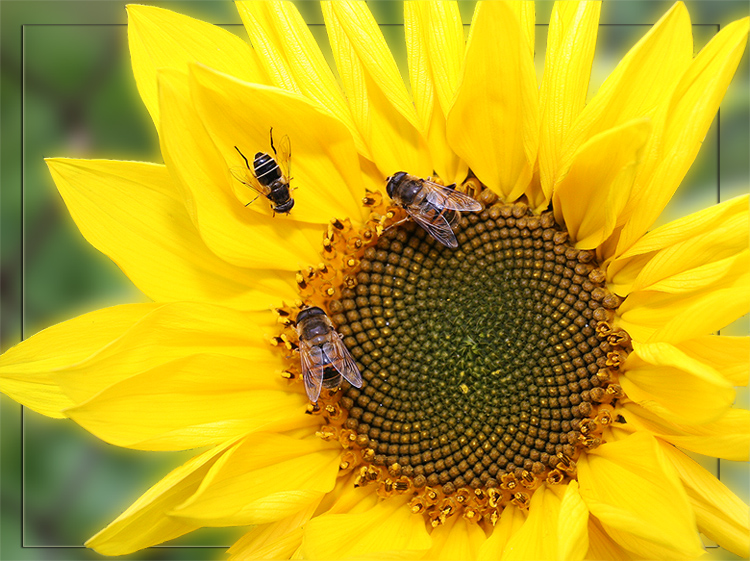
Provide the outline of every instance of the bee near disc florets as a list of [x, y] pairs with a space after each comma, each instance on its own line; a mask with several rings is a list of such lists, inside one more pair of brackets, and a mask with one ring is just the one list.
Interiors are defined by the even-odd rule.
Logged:
[[[447, 246], [412, 221], [388, 228], [405, 217], [401, 208], [386, 206], [380, 193], [369, 193], [365, 200], [372, 213], [363, 228], [354, 228], [349, 221], [332, 220], [323, 243], [325, 262], [298, 273], [299, 305], [279, 309], [281, 323], [295, 317], [304, 306], [317, 306], [324, 310], [361, 372], [361, 388], [342, 380], [341, 388], [324, 389], [308, 412], [321, 417], [320, 437], [338, 440], [345, 449], [340, 472], [354, 474], [356, 485], [376, 485], [381, 496], [409, 493], [413, 512], [423, 513], [434, 526], [458, 512], [472, 520], [494, 523], [505, 505], [527, 506], [534, 491], [540, 484], [561, 485], [576, 477], [576, 461], [582, 452], [601, 445], [603, 432], [613, 421], [613, 405], [622, 395], [617, 372], [631, 348], [628, 333], [611, 325], [620, 299], [608, 291], [593, 252], [574, 249], [550, 212], [535, 214], [523, 203], [503, 204], [473, 179], [463, 187], [471, 189], [483, 206], [480, 212], [462, 214], [455, 224], [456, 249]], [[291, 321], [276, 341], [292, 351], [300, 342]], [[293, 358], [286, 376], [293, 380], [302, 376]]]

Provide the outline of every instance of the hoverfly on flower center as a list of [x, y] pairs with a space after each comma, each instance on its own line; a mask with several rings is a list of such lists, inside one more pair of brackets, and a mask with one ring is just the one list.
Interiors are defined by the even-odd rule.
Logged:
[[341, 335], [336, 331], [331, 321], [322, 309], [318, 307], [310, 307], [302, 309], [298, 314], [296, 321], [296, 329], [299, 340], [299, 351], [302, 374], [307, 394], [311, 402], [316, 403], [323, 387], [331, 389], [337, 388], [340, 384], [342, 376], [353, 386], [358, 388], [362, 386], [362, 380], [360, 372], [354, 359], [347, 348], [343, 343]]
[[[455, 185], [443, 186], [429, 179], [423, 179], [401, 171], [387, 178], [386, 192], [396, 205], [404, 209], [410, 218], [419, 224], [430, 236], [443, 245], [450, 248], [458, 248], [458, 243], [452, 227], [456, 225], [461, 211], [476, 212], [482, 210], [482, 204], [465, 194], [455, 190]], [[394, 227], [400, 223], [389, 226]]]

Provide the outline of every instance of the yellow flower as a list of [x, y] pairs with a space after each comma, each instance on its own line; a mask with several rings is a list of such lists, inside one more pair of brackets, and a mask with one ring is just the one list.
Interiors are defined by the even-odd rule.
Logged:
[[[534, 69], [534, 3], [479, 2], [466, 38], [456, 2], [404, 3], [404, 26], [411, 94], [365, 2], [323, 2], [322, 9], [338, 80], [293, 4], [282, 2], [237, 2], [251, 45], [218, 28], [159, 8], [129, 7], [129, 42], [137, 86], [159, 133], [164, 165], [134, 162], [51, 159], [48, 167], [76, 223], [89, 242], [116, 262], [153, 303], [124, 305], [93, 312], [45, 330], [0, 356], [0, 390], [38, 413], [73, 420], [110, 444], [146, 450], [206, 449], [168, 475], [86, 545], [106, 555], [126, 554], [207, 526], [250, 526], [230, 551], [231, 558], [622, 559], [687, 559], [703, 554], [699, 531], [737, 555], [748, 556], [747, 505], [681, 450], [747, 462], [750, 439], [748, 411], [733, 408], [734, 386], [747, 385], [749, 339], [711, 335], [748, 311], [748, 196], [739, 197], [651, 230], [696, 156], [745, 48], [749, 18], [727, 25], [694, 57], [689, 16], [683, 4], [675, 4], [629, 52], [587, 104], [586, 100], [601, 5], [595, 2], [559, 2], [552, 11], [541, 85]], [[294, 315], [309, 304], [324, 307], [362, 371], [364, 386], [325, 389], [316, 405], [309, 403], [302, 382]], [[468, 192], [483, 204], [482, 212], [453, 217], [458, 249], [445, 248], [387, 201], [386, 178], [402, 171]], [[285, 136], [291, 148], [292, 212], [280, 212], [251, 189], [253, 154], [263, 153], [284, 163]]]

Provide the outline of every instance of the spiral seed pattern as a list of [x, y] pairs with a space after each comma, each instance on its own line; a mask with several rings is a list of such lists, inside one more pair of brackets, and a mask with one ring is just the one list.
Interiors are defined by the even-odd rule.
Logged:
[[[380, 496], [409, 492], [412, 512], [424, 514], [434, 527], [458, 512], [471, 521], [495, 523], [507, 503], [525, 508], [541, 482], [554, 486], [576, 478], [576, 460], [582, 452], [600, 446], [605, 429], [613, 422], [611, 404], [625, 395], [618, 383], [619, 368], [632, 350], [628, 333], [611, 325], [621, 299], [608, 291], [593, 252], [575, 249], [551, 212], [533, 214], [524, 203], [494, 204], [497, 196], [480, 188], [484, 211], [461, 215], [456, 230], [458, 249], [444, 247], [411, 222], [383, 231], [383, 226], [400, 220], [375, 192], [364, 200], [372, 214], [364, 226], [356, 230], [349, 221], [332, 220], [323, 243], [325, 261], [296, 274], [301, 301], [276, 310], [285, 330], [271, 342], [285, 352], [294, 351], [296, 334], [291, 320], [305, 304], [324, 307], [360, 368], [364, 382], [360, 390], [343, 381], [341, 389], [322, 393], [318, 403], [308, 405], [308, 413], [321, 416], [320, 438], [338, 441], [345, 450], [340, 463], [340, 475], [352, 474], [354, 485], [376, 484]], [[297, 361], [283, 375], [292, 382], [301, 378]]]
[[598, 373], [610, 347], [592, 325], [608, 292], [588, 277], [595, 269], [592, 253], [573, 249], [550, 215], [532, 216], [523, 205], [509, 205], [462, 216], [457, 234], [459, 248], [454, 250], [441, 246], [413, 224], [388, 233], [363, 253], [355, 287], [343, 289], [341, 298], [329, 303], [333, 321], [362, 368], [364, 387], [347, 389], [339, 404], [349, 412], [345, 427], [366, 438], [375, 465], [400, 467], [400, 473], [412, 479], [415, 487], [440, 486], [446, 494], [465, 485], [474, 489], [499, 486], [502, 474], [541, 473], [557, 465], [559, 452], [573, 457], [580, 420], [592, 414], [592, 392], [603, 385]]

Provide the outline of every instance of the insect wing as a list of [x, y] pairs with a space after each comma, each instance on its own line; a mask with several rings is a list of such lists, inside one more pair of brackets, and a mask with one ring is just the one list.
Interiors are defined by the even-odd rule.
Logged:
[[427, 212], [422, 208], [413, 205], [405, 208], [409, 215], [432, 237], [437, 241], [446, 246], [452, 248], [456, 248], [458, 244], [456, 237], [451, 228], [451, 226], [444, 214], [434, 207], [428, 206]]
[[270, 193], [270, 189], [259, 182], [253, 173], [244, 166], [237, 166], [230, 168], [230, 172], [235, 179], [254, 190], [260, 194], [266, 196]]
[[343, 342], [340, 334], [336, 334], [332, 339], [331, 344], [334, 356], [327, 356], [334, 367], [349, 383], [358, 388], [362, 387], [362, 377], [354, 359]]
[[299, 352], [301, 360], [301, 368], [306, 392], [311, 402], [315, 403], [318, 399], [321, 391], [323, 378], [324, 369], [323, 365], [315, 364], [312, 358], [310, 345], [301, 341], [300, 343]]
[[276, 145], [276, 160], [281, 170], [282, 176], [288, 180], [291, 178], [291, 144], [288, 136], [284, 135]]
[[443, 186], [428, 180], [423, 180], [423, 187], [427, 192], [427, 201], [439, 208], [460, 211], [478, 211], [482, 209], [481, 204], [471, 197], [452, 188]]

